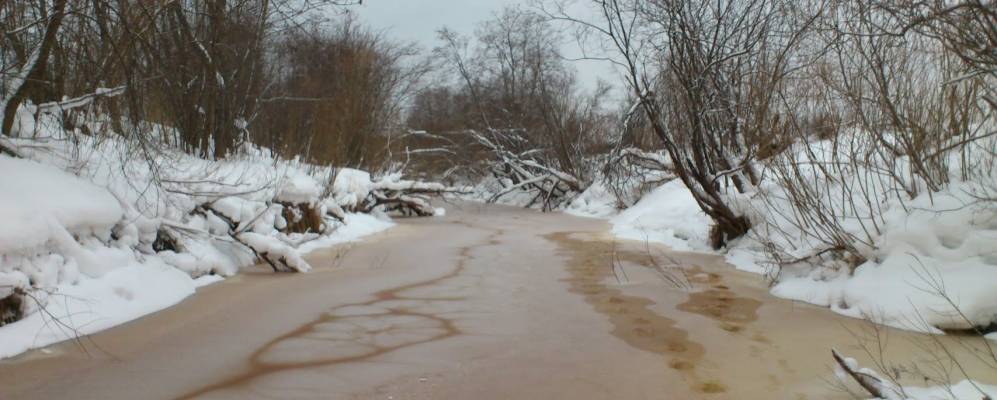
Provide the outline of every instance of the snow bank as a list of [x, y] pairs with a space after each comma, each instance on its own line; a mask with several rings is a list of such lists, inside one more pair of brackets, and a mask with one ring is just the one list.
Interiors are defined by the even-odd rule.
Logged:
[[123, 216], [123, 210], [114, 197], [106, 190], [55, 168], [32, 161], [12, 158], [5, 155], [0, 156], [0, 204], [0, 255], [32, 249], [49, 242], [64, 229], [72, 234], [92, 233], [108, 237], [111, 229]]
[[369, 172], [348, 168], [344, 168], [339, 170], [336, 174], [332, 189], [333, 197], [336, 203], [340, 206], [346, 209], [352, 209], [360, 205], [370, 192], [373, 185]]
[[[247, 144], [225, 160], [214, 161], [197, 158], [165, 146], [156, 149], [148, 159], [135, 156], [135, 145], [116, 135], [84, 135], [64, 131], [61, 122], [45, 114], [37, 123], [31, 115], [22, 115], [19, 125], [31, 127], [32, 139], [3, 138], [26, 159], [0, 156], [0, 261], [0, 299], [13, 295], [21, 297], [20, 320], [0, 327], [0, 358], [84, 334], [93, 333], [169, 306], [194, 293], [196, 288], [217, 281], [257, 262], [256, 254], [265, 253], [291, 270], [306, 271], [311, 268], [301, 255], [319, 247], [353, 240], [393, 226], [388, 217], [344, 213], [333, 197], [323, 198], [326, 183], [332, 181], [336, 169], [281, 159], [268, 150]], [[344, 169], [336, 186], [345, 203], [363, 201], [371, 181], [368, 172]], [[289, 225], [306, 209], [321, 220], [317, 225], [320, 231], [292, 232]], [[161, 126], [149, 126], [151, 137], [169, 137], [169, 133]], [[107, 127], [95, 122], [92, 131], [98, 132]]]
[[[992, 201], [980, 201], [997, 188], [997, 171], [973, 182], [960, 181], [958, 171], [952, 173], [951, 183], [936, 192], [908, 198], [887, 179], [874, 177], [883, 172], [873, 166], [848, 170], [845, 176], [828, 176], [816, 168], [808, 183], [817, 188], [828, 215], [835, 215], [841, 231], [858, 238], [854, 243], [864, 261], [850, 266], [847, 260], [830, 257], [805, 258], [828, 246], [818, 227], [800, 227], [788, 192], [774, 177], [779, 171], [767, 170], [761, 175], [769, 177], [748, 194], [728, 194], [729, 203], [752, 220], [753, 228], [747, 236], [733, 242], [723, 252], [727, 261], [740, 269], [779, 278], [772, 290], [773, 295], [829, 307], [844, 315], [861, 318], [904, 329], [938, 333], [940, 329], [965, 329], [997, 323], [997, 224], [997, 209]], [[657, 241], [678, 250], [711, 251], [706, 243], [711, 220], [701, 212], [688, 190], [678, 180], [669, 181], [643, 197], [639, 202], [615, 215], [607, 211], [613, 194], [595, 184], [568, 208], [571, 213], [609, 217], [614, 235], [628, 239]], [[848, 153], [834, 147], [848, 145], [844, 138], [841, 144], [819, 142], [797, 147], [785, 157], [813, 157], [830, 162], [845, 163], [841, 156]], [[776, 269], [768, 251], [776, 247], [786, 259], [807, 259]]]
[[305, 174], [297, 173], [295, 174], [289, 174], [280, 187], [275, 197], [275, 200], [293, 204], [312, 203], [319, 200], [321, 193], [321, 189], [317, 181], [312, 177]]
[[618, 212], [616, 198], [610, 190], [600, 178], [593, 183], [567, 206], [564, 211], [569, 214], [578, 216], [604, 218], [614, 215]]
[[680, 251], [696, 250], [705, 251], [709, 250], [707, 243], [710, 220], [700, 209], [689, 191], [679, 180], [672, 180], [649, 193], [634, 205], [610, 219], [613, 234], [624, 239], [658, 242]]
[[[70, 284], [79, 279], [81, 271], [85, 276], [98, 277], [112, 269], [107, 264], [117, 262], [126, 263], [132, 260], [131, 252], [122, 250], [112, 242], [113, 227], [122, 219], [124, 213], [117, 200], [108, 191], [55, 168], [32, 161], [0, 156], [0, 202], [0, 299], [9, 296], [16, 290], [49, 289], [61, 284]], [[34, 310], [34, 305], [26, 304], [23, 311], [28, 312]], [[44, 302], [46, 295], [42, 293], [37, 296], [39, 301]]]
[[965, 329], [997, 323], [997, 236], [997, 211], [990, 205], [975, 201], [971, 185], [957, 181], [938, 193], [925, 193], [903, 204], [894, 200], [884, 205], [882, 233], [875, 236], [875, 245], [868, 250], [866, 262], [860, 265], [849, 275], [846, 268], [814, 268], [808, 264], [787, 268], [784, 278], [772, 289], [775, 295], [830, 307], [837, 312], [853, 317], [871, 319], [884, 324], [910, 330], [936, 332], [940, 329]]
[[103, 330], [173, 305], [195, 292], [195, 285], [190, 276], [152, 257], [141, 263], [136, 262], [121, 266], [100, 278], [83, 278], [73, 285], [62, 285], [53, 289], [44, 312], [36, 312], [19, 321], [0, 327], [0, 358], [10, 357], [28, 350]]
[[939, 400], [962, 399], [980, 399], [984, 398], [984, 394], [990, 398], [997, 398], [997, 385], [988, 385], [967, 380], [964, 380], [954, 385], [948, 386], [921, 387], [905, 386], [904, 391], [907, 395], [907, 400]]

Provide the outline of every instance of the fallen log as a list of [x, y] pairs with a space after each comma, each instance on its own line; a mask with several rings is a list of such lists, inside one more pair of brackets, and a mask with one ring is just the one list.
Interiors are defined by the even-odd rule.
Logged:
[[397, 175], [390, 175], [373, 184], [367, 196], [357, 210], [361, 212], [370, 212], [381, 205], [386, 212], [396, 212], [408, 216], [435, 216], [435, 211], [430, 202], [431, 197], [440, 197], [450, 194], [466, 194], [471, 192], [467, 189], [451, 187], [435, 182], [425, 182], [399, 179]]
[[248, 226], [239, 230], [239, 222], [213, 208], [213, 203], [207, 203], [197, 208], [205, 212], [210, 212], [227, 224], [230, 228], [228, 234], [231, 239], [247, 248], [260, 260], [264, 261], [276, 272], [308, 272], [312, 267], [291, 247], [275, 238], [247, 231]]
[[889, 384], [885, 382], [880, 378], [872, 373], [864, 371], [855, 364], [853, 359], [847, 359], [840, 355], [837, 350], [832, 349], [832, 356], [842, 371], [850, 377], [871, 395], [878, 399], [889, 399], [888, 395], [886, 391]]

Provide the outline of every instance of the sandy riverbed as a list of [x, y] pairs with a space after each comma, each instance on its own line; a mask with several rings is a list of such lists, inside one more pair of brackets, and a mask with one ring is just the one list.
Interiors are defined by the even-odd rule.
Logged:
[[[873, 332], [866, 323], [835, 315], [827, 310], [770, 297], [763, 277], [735, 271], [716, 256], [675, 252], [637, 242], [613, 242], [603, 221], [496, 206], [463, 204], [451, 207], [446, 218], [400, 220], [400, 226], [354, 245], [313, 253], [309, 260], [317, 270], [309, 274], [275, 275], [260, 268], [206, 288], [175, 307], [73, 343], [64, 343], [0, 362], [0, 399], [270, 398], [445, 399], [851, 399], [836, 386], [829, 353], [832, 346], [871, 364], [857, 337]], [[877, 332], [888, 340], [882, 356], [894, 363], [914, 363], [932, 369], [932, 358], [917, 348], [933, 338], [885, 329]], [[996, 371], [984, 367], [952, 336], [940, 339], [965, 362], [963, 366], [982, 382], [997, 383]], [[949, 379], [963, 379], [957, 371]]]

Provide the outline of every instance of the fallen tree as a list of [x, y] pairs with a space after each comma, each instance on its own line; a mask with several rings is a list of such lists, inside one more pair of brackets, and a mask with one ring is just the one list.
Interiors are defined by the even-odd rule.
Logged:
[[427, 182], [401, 179], [401, 173], [390, 173], [375, 181], [371, 180], [369, 172], [352, 169], [341, 169], [337, 173], [332, 186], [332, 203], [327, 208], [327, 213], [340, 220], [343, 211], [369, 213], [380, 207], [384, 212], [396, 212], [402, 215], [431, 216], [437, 213], [430, 203], [431, 197], [442, 197], [449, 194], [469, 194], [471, 189], [446, 186], [436, 182]]
[[466, 194], [470, 192], [467, 188], [450, 187], [434, 182], [424, 182], [400, 179], [400, 174], [391, 174], [374, 183], [368, 195], [360, 208], [360, 212], [369, 212], [380, 206], [387, 212], [397, 212], [406, 216], [432, 216], [436, 214], [436, 210], [430, 203], [430, 197], [441, 197], [447, 194]]
[[[486, 136], [476, 132], [472, 132], [473, 137], [482, 145], [489, 149], [496, 159], [489, 167], [489, 172], [504, 186], [486, 200], [492, 204], [508, 194], [516, 192], [525, 192], [530, 194], [531, 198], [525, 207], [532, 207], [539, 205], [542, 211], [552, 211], [569, 202], [587, 186], [576, 177], [572, 175], [549, 166], [537, 157], [541, 151], [533, 149], [518, 153], [512, 152], [495, 140], [491, 140]], [[502, 137], [516, 137], [512, 135], [507, 134]], [[501, 133], [493, 132], [493, 136], [497, 136]]]

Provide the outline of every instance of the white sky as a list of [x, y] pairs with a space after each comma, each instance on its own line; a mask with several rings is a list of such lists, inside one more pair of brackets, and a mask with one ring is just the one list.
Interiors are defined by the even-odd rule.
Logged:
[[[399, 41], [416, 42], [427, 51], [439, 45], [436, 36], [436, 31], [445, 26], [464, 35], [472, 35], [479, 23], [490, 18], [504, 6], [524, 3], [517, 0], [364, 0], [361, 6], [351, 8], [361, 20], [376, 30], [384, 30], [387, 36]], [[579, 81], [587, 88], [593, 88], [597, 79], [601, 79], [615, 85], [619, 78], [605, 62], [582, 61], [572, 63], [578, 72]], [[567, 40], [561, 50], [566, 57], [578, 58], [581, 54], [573, 40]]]

